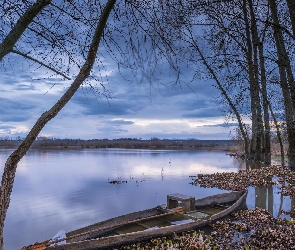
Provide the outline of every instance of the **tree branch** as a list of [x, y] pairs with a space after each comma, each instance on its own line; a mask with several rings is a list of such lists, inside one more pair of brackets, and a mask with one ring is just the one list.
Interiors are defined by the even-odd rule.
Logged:
[[12, 50], [11, 53], [17, 54], [22, 56], [41, 65], [54, 72], [59, 75], [60, 75], [68, 80], [71, 80], [71, 78], [64, 74], [65, 73], [60, 72], [52, 67], [32, 57], [26, 54], [16, 50]]
[[15, 25], [0, 45], [0, 61], [9, 53], [11, 52], [16, 43], [27, 28], [33, 20], [51, 1], [52, 0], [37, 0], [35, 4], [34, 4], [25, 12], [23, 16], [21, 16]]

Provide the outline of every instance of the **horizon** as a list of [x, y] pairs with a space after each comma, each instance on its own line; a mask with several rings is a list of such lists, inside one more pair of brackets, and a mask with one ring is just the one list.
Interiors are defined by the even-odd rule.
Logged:
[[[131, 140], [138, 141], [158, 141], [156, 140], [165, 141], [234, 141], [239, 139], [206, 139], [188, 138], [183, 138], [185, 139], [177, 138], [162, 138], [164, 139], [156, 138], [145, 139], [141, 138], [127, 138], [129, 137], [123, 138], [115, 138], [111, 139], [107, 138], [94, 138], [90, 139], [74, 138], [66, 138], [48, 137], [39, 137], [35, 140], [37, 141], [48, 140], [72, 140], [91, 141], [95, 140], [104, 141], [111, 141], [126, 140], [133, 141]], [[6, 136], [8, 137], [0, 137], [0, 141], [20, 141], [24, 140], [24, 137], [15, 137], [15, 138]]]

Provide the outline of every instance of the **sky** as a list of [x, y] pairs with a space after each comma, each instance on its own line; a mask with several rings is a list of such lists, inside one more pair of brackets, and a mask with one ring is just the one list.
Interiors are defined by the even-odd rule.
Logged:
[[[191, 78], [190, 73], [185, 71], [182, 79], [183, 83], [176, 86], [170, 83], [176, 80], [167, 72], [163, 71], [159, 77], [161, 83], [140, 83], [134, 78], [130, 82], [125, 79], [132, 79], [130, 70], [126, 69], [119, 71], [117, 64], [108, 57], [104, 57], [104, 73], [107, 77], [103, 83], [110, 94], [110, 98], [106, 98], [96, 93], [102, 91], [99, 81], [88, 80], [92, 87], [86, 84], [80, 88], [71, 100], [55, 118], [49, 122], [41, 132], [39, 136], [80, 139], [102, 139], [133, 138], [150, 139], [154, 137], [165, 139], [231, 139], [237, 124], [232, 120], [230, 125], [225, 125], [225, 112], [216, 98], [220, 95], [212, 80], [197, 80], [190, 82]], [[59, 76], [36, 64], [24, 59], [17, 55], [10, 55], [0, 63], [0, 102], [0, 138], [10, 137], [8, 138], [25, 137], [42, 113], [50, 109], [54, 103], [58, 100], [69, 86], [76, 74], [71, 75], [72, 80], [61, 80]], [[20, 48], [25, 50], [27, 44], [20, 44]], [[94, 71], [99, 70], [95, 65]]]
[[[219, 103], [216, 99], [218, 91], [210, 80], [196, 81], [187, 86], [186, 84], [175, 86], [160, 84], [138, 84], [134, 82], [125, 81], [115, 66], [110, 65], [107, 88], [112, 98], [99, 96], [87, 86], [80, 88], [71, 100], [55, 118], [47, 124], [40, 134], [42, 136], [61, 138], [99, 139], [106, 138], [110, 139], [123, 138], [137, 138], [148, 139], [155, 137], [162, 139], [231, 139], [232, 135], [230, 133], [237, 126], [233, 122], [232, 126], [224, 125], [225, 117]], [[26, 135], [42, 113], [48, 110], [61, 96], [69, 85], [68, 81], [59, 81], [53, 77], [48, 79], [48, 71], [41, 68], [32, 73], [24, 64], [24, 68], [10, 69], [2, 69], [0, 83], [1, 88], [0, 97], [1, 102], [0, 109], [0, 137], [6, 136], [13, 138]]]

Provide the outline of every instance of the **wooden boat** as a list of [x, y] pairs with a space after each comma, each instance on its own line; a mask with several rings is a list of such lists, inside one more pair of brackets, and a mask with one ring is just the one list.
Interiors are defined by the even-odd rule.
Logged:
[[[51, 240], [21, 248], [21, 250], [52, 249], [64, 250], [89, 249], [109, 249], [118, 246], [146, 240], [153, 238], [167, 236], [172, 234], [201, 228], [228, 215], [238, 209], [244, 204], [247, 195], [247, 191], [233, 192], [215, 195], [196, 200], [194, 198], [178, 194], [170, 195], [167, 196], [167, 206], [163, 205], [150, 209], [120, 216], [96, 223], [92, 225], [75, 230], [67, 233], [65, 238], [53, 241]], [[175, 217], [169, 225], [166, 224], [170, 217]], [[134, 231], [128, 232], [128, 227], [133, 227]], [[59, 244], [59, 242], [67, 240], [65, 244]], [[155, 227], [155, 223], [158, 219], [159, 225]], [[140, 226], [146, 230], [139, 229]]]

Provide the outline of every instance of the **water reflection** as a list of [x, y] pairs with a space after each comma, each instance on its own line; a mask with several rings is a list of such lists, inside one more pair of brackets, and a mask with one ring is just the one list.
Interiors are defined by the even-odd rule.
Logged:
[[[210, 151], [135, 150], [121, 149], [84, 149], [82, 150], [31, 150], [20, 162], [18, 168], [10, 206], [7, 216], [5, 228], [5, 249], [17, 249], [24, 245], [50, 238], [61, 229], [68, 231], [105, 219], [134, 211], [143, 210], [157, 205], [166, 203], [166, 196], [170, 193], [181, 193], [199, 198], [219, 193], [228, 192], [223, 190], [204, 188], [188, 185], [192, 181], [189, 177], [200, 173], [231, 172], [236, 172], [241, 169], [252, 168], [248, 163], [238, 161], [234, 158], [227, 156], [224, 152]], [[295, 201], [279, 196], [275, 187], [267, 189], [256, 189], [250, 186], [247, 201], [247, 207], [261, 206], [272, 210], [272, 212], [276, 217], [281, 209], [288, 211], [290, 207], [295, 205]], [[11, 150], [0, 150], [0, 163], [2, 167]], [[110, 185], [110, 181], [121, 181]]]
[[[258, 207], [266, 209], [275, 217], [288, 218], [293, 217], [294, 219], [295, 205], [295, 199], [281, 195], [278, 191], [278, 187], [274, 186], [270, 187], [266, 187], [268, 188], [260, 187], [250, 187], [248, 193], [247, 201], [247, 205], [249, 209], [253, 208]], [[282, 214], [282, 210], [287, 212], [291, 212], [291, 216], [287, 214]]]
[[[295, 218], [295, 198], [291, 198], [289, 197], [283, 196], [280, 192], [279, 186], [272, 186], [268, 187], [248, 187], [247, 206], [249, 209], [257, 207], [261, 208], [266, 209], [275, 217], [287, 218], [288, 219], [291, 217]], [[261, 167], [261, 164], [257, 163], [249, 162], [244, 162], [243, 164], [247, 170], [256, 169]], [[291, 215], [282, 213], [282, 210], [287, 212], [291, 212]], [[271, 181], [272, 177], [269, 177], [266, 181]], [[273, 177], [275, 179], [277, 177]]]
[[245, 161], [239, 158], [235, 158], [234, 156], [233, 160], [233, 164], [237, 166], [239, 170], [243, 170], [247, 169], [245, 170], [257, 169], [261, 167], [262, 165], [261, 163], [255, 162]]
[[[119, 215], [152, 207], [166, 202], [166, 195], [170, 193], [182, 193], [200, 198], [205, 196], [225, 192], [221, 190], [195, 187], [188, 184], [191, 180], [188, 176], [202, 172], [207, 173], [213, 173], [217, 171], [238, 171], [237, 167], [233, 163], [233, 159], [229, 157], [223, 152], [154, 150], [95, 149], [85, 149], [83, 150], [31, 150], [19, 163], [5, 227], [5, 249], [16, 249], [34, 242], [48, 239], [61, 229], [68, 231], [98, 221]], [[0, 150], [0, 163], [2, 167], [11, 150]], [[109, 180], [119, 180], [128, 182], [117, 185], [110, 184]], [[19, 235], [16, 241], [15, 234]]]

